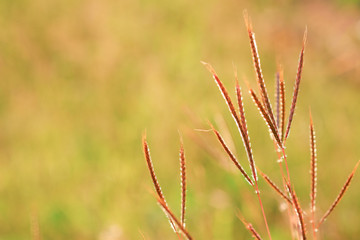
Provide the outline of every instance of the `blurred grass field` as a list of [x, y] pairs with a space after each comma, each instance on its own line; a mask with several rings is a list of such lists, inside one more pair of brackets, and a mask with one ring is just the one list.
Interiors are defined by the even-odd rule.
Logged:
[[[249, 235], [235, 215], [237, 209], [265, 235], [262, 219], [252, 191], [237, 172], [230, 171], [194, 142], [191, 133], [213, 141], [213, 134], [193, 130], [207, 128], [206, 119], [214, 121], [221, 115], [232, 133], [239, 158], [246, 161], [240, 138], [219, 92], [208, 73], [200, 63], [201, 60], [211, 63], [228, 88], [232, 88], [234, 83], [232, 63], [236, 65], [240, 76], [245, 76], [255, 85], [248, 40], [241, 13], [246, 8], [252, 18], [267, 86], [272, 90], [277, 60], [284, 64], [289, 102], [304, 29], [308, 26], [308, 38], [302, 84], [293, 127], [287, 146], [290, 168], [301, 203], [306, 209], [309, 204], [309, 167], [308, 110], [311, 105], [317, 135], [318, 157], [318, 212], [323, 213], [334, 199], [352, 168], [360, 156], [360, 3], [356, 1], [248, 1], [126, 0], [90, 1], [1, 0], [0, 6], [0, 240], [30, 239], [38, 221], [40, 239], [142, 239], [142, 234], [148, 239], [176, 239], [165, 217], [148, 190], [152, 188], [141, 149], [141, 136], [146, 130], [157, 175], [170, 206], [179, 213], [180, 199], [178, 152], [179, 142], [178, 130], [183, 133], [188, 164], [188, 189], [187, 226], [196, 239], [250, 239]], [[356, 239], [360, 234], [360, 174], [357, 174], [346, 196], [322, 228], [323, 239]], [[244, 100], [252, 143], [257, 164], [275, 179], [279, 175], [274, 150], [264, 123], [247, 95]], [[289, 229], [284, 214], [280, 212], [278, 197], [262, 182], [265, 207], [274, 239], [289, 239]]]

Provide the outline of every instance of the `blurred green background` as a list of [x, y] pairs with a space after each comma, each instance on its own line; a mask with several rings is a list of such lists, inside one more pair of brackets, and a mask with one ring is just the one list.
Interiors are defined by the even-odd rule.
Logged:
[[[309, 205], [309, 169], [308, 110], [311, 105], [318, 141], [318, 215], [322, 215], [334, 199], [360, 154], [360, 3], [356, 1], [283, 1], [155, 0], [81, 0], [77, 1], [43, 0], [0, 0], [0, 239], [96, 239], [105, 240], [148, 239], [177, 239], [149, 191], [152, 186], [142, 153], [141, 136], [146, 130], [157, 175], [168, 202], [175, 213], [179, 212], [180, 193], [178, 171], [179, 130], [183, 135], [188, 163], [188, 189], [187, 226], [195, 239], [251, 239], [249, 234], [236, 216], [237, 209], [266, 237], [263, 222], [254, 193], [227, 159], [212, 133], [198, 131], [194, 129], [208, 129], [207, 120], [214, 122], [225, 133], [228, 128], [241, 162], [247, 167], [245, 155], [240, 138], [219, 92], [211, 77], [201, 64], [201, 60], [211, 63], [228, 88], [232, 90], [234, 82], [232, 63], [237, 67], [240, 77], [246, 76], [255, 87], [255, 76], [252, 67], [249, 45], [242, 15], [245, 8], [251, 15], [269, 92], [273, 93], [274, 77], [277, 62], [283, 62], [288, 92], [287, 98], [289, 103], [304, 29], [308, 26], [308, 38], [302, 84], [293, 127], [287, 147], [290, 170], [302, 205], [306, 211]], [[360, 234], [360, 174], [357, 174], [346, 196], [321, 229], [323, 239], [357, 239]], [[248, 96], [244, 99], [250, 135], [257, 165], [276, 181], [280, 181], [275, 152], [264, 123]], [[290, 239], [286, 215], [281, 211], [279, 198], [261, 181], [260, 186], [274, 239]]]

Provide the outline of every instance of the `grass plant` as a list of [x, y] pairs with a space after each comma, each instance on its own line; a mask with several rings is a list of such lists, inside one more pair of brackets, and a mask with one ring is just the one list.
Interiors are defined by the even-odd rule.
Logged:
[[[244, 17], [247, 30], [258, 89], [258, 93], [247, 84], [249, 94], [268, 128], [270, 137], [278, 154], [277, 162], [281, 172], [282, 188], [257, 166], [252, 151], [250, 137], [246, 121], [242, 90], [240, 88], [236, 70], [234, 70], [235, 80], [235, 91], [237, 99], [236, 104], [232, 100], [229, 93], [213, 67], [209, 63], [202, 62], [211, 74], [222, 95], [239, 131], [246, 153], [250, 170], [249, 174], [232, 151], [219, 131], [209, 122], [211, 128], [222, 148], [250, 186], [255, 191], [265, 226], [268, 239], [272, 239], [269, 223], [272, 221], [267, 218], [259, 188], [258, 172], [264, 180], [278, 195], [284, 201], [288, 208], [288, 219], [290, 223], [296, 218], [295, 227], [290, 227], [292, 239], [318, 239], [322, 224], [338, 205], [349, 187], [358, 166], [358, 161], [334, 201], [323, 215], [316, 211], [317, 181], [317, 164], [315, 130], [311, 112], [309, 126], [310, 134], [310, 209], [307, 214], [297, 196], [295, 188], [291, 179], [286, 151], [286, 141], [289, 137], [292, 124], [295, 115], [296, 105], [299, 93], [304, 63], [305, 50], [307, 38], [307, 29], [305, 29], [302, 46], [300, 51], [297, 70], [288, 116], [286, 117], [285, 83], [282, 66], [278, 66], [276, 77], [275, 101], [274, 108], [271, 103], [262, 72], [259, 55], [251, 20], [245, 10]], [[180, 219], [172, 211], [166, 202], [155, 173], [146, 136], [144, 135], [142, 142], [146, 161], [155, 190], [154, 195], [158, 203], [169, 220], [171, 226], [177, 235], [179, 239], [194, 239], [185, 226], [186, 194], [186, 165], [184, 147], [181, 139], [179, 157], [180, 155], [181, 209]], [[239, 212], [237, 215], [239, 219], [246, 227], [254, 239], [263, 239], [258, 231]], [[311, 226], [309, 234], [306, 225], [309, 221]]]

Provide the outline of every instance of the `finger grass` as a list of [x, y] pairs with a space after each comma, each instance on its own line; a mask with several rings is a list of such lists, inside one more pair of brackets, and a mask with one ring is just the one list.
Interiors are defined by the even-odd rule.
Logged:
[[[245, 23], [249, 39], [251, 53], [258, 89], [258, 93], [252, 88], [248, 87], [249, 94], [268, 128], [270, 137], [278, 154], [278, 163], [280, 170], [282, 182], [282, 186], [275, 183], [268, 174], [258, 168], [252, 150], [250, 137], [246, 121], [242, 91], [240, 87], [236, 71], [234, 67], [236, 101], [232, 101], [230, 94], [212, 66], [208, 63], [202, 62], [212, 76], [223, 98], [236, 125], [244, 146], [250, 171], [246, 171], [241, 162], [230, 149], [219, 131], [209, 122], [210, 127], [221, 147], [238, 170], [256, 194], [265, 226], [268, 239], [272, 239], [269, 222], [267, 218], [259, 189], [259, 183], [258, 173], [288, 207], [288, 218], [291, 226], [295, 218], [294, 227], [290, 227], [290, 232], [294, 239], [304, 240], [309, 238], [318, 239], [320, 228], [324, 222], [339, 204], [350, 185], [360, 161], [356, 165], [346, 180], [338, 195], [328, 209], [320, 218], [316, 218], [319, 213], [316, 209], [317, 183], [317, 163], [315, 133], [314, 123], [310, 112], [309, 134], [310, 144], [310, 209], [308, 214], [304, 210], [295, 190], [289, 171], [287, 159], [286, 148], [286, 140], [288, 139], [295, 114], [296, 106], [299, 95], [305, 56], [305, 52], [307, 37], [307, 28], [304, 33], [292, 95], [292, 100], [288, 111], [286, 111], [286, 92], [282, 66], [279, 63], [276, 75], [275, 92], [275, 103], [273, 108], [269, 97], [261, 67], [258, 49], [250, 17], [244, 12]], [[149, 147], [145, 135], [143, 141], [143, 151], [152, 182], [155, 189], [154, 195], [163, 210], [179, 239], [194, 239], [185, 227], [186, 189], [186, 165], [184, 147], [181, 139], [180, 151], [181, 214], [178, 219], [167, 204], [158, 182], [150, 155]], [[262, 239], [260, 233], [238, 213], [238, 217], [245, 227], [255, 239]], [[306, 222], [311, 222], [311, 235], [307, 231]]]

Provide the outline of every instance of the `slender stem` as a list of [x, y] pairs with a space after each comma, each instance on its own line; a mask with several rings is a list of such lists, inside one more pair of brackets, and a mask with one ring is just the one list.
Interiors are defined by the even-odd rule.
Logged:
[[179, 240], [182, 240], [182, 238], [179, 233], [180, 232], [176, 231], [177, 236]]
[[[272, 142], [274, 143], [274, 147], [276, 150], [277, 155], [278, 159], [279, 166], [281, 171], [282, 178], [285, 179], [285, 177], [283, 169], [282, 162], [281, 157], [282, 159], [282, 153], [280, 153], [280, 149], [275, 140]], [[284, 190], [286, 190], [285, 185], [284, 186]]]
[[312, 214], [312, 221], [313, 235], [313, 239], [316, 240], [317, 238], [317, 234], [316, 236], [317, 229], [315, 225], [315, 220], [314, 219], [315, 215], [314, 217], [314, 211]]
[[271, 235], [267, 221], [267, 220], [263, 206], [261, 199], [257, 181], [256, 179], [255, 183], [255, 187], [256, 193], [258, 197], [259, 202], [263, 216], [267, 231], [268, 235], [270, 240], [272, 240]]
[[[287, 179], [288, 177], [287, 182], [290, 184], [291, 183], [289, 170], [288, 166], [287, 159], [285, 151], [285, 147], [282, 147], [282, 152], [285, 164], [287, 173]], [[284, 144], [285, 146], [285, 143]]]
[[[279, 167], [281, 172], [283, 185], [285, 192], [286, 190], [286, 182], [285, 184], [286, 179], [285, 176], [281, 159], [282, 157], [282, 152], [281, 154], [280, 149], [274, 139], [274, 146], [276, 150], [278, 158]], [[290, 225], [291, 223], [291, 212], [290, 204], [287, 202], [288, 207], [287, 210], [289, 221]], [[294, 239], [293, 235], [293, 231], [291, 225], [290, 226], [292, 240]]]

